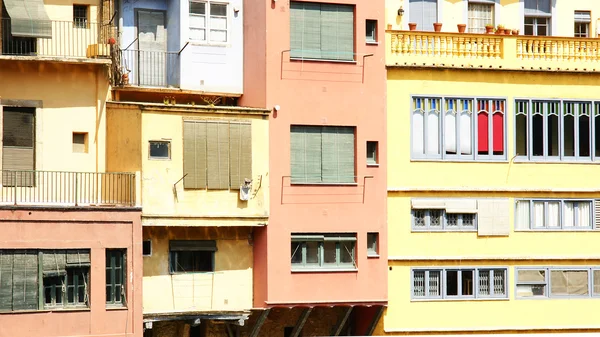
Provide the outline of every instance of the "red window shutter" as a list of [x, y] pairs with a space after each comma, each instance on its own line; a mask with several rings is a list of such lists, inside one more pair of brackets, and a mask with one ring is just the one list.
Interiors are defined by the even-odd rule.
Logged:
[[503, 153], [504, 151], [504, 142], [503, 138], [504, 134], [504, 113], [498, 112], [493, 115], [493, 151]]
[[478, 112], [478, 153], [487, 153], [489, 150], [488, 146], [489, 142], [488, 117], [488, 113], [484, 111]]

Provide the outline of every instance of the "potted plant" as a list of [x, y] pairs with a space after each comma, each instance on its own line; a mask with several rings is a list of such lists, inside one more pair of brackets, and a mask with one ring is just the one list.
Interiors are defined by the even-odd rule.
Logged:
[[110, 37], [107, 42], [108, 42], [109, 45], [114, 45], [116, 43], [116, 39], [114, 37]]
[[441, 32], [442, 24], [443, 23], [435, 22], [437, 23], [433, 23], [435, 33], [436, 32]]
[[392, 24], [387, 24], [387, 30], [391, 30], [392, 28]]
[[507, 35], [511, 35], [511, 29], [507, 28], [504, 28], [504, 34]]
[[512, 35], [518, 35], [519, 34], [519, 30], [517, 29], [513, 29], [512, 31]]
[[458, 32], [460, 33], [464, 33], [466, 29], [466, 24], [457, 24]]
[[504, 35], [504, 29], [505, 29], [504, 25], [498, 25], [496, 30], [496, 34], [500, 35]]
[[411, 31], [416, 31], [417, 23], [408, 23], [409, 29]]
[[492, 24], [487, 24], [485, 25], [486, 33], [489, 34], [493, 33], [494, 27], [494, 25]]

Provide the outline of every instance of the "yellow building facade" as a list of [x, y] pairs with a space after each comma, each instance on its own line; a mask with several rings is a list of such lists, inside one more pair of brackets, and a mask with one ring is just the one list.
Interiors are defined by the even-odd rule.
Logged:
[[[595, 247], [600, 223], [600, 186], [593, 177], [600, 155], [600, 97], [594, 87], [599, 79], [600, 46], [596, 38], [599, 5], [592, 1], [406, 1], [387, 1], [386, 62], [388, 69], [387, 101], [388, 150], [389, 305], [375, 335], [412, 335], [598, 333], [600, 329], [593, 312], [600, 295], [600, 255]], [[485, 34], [485, 25], [503, 25], [510, 30], [509, 34]], [[434, 31], [433, 22], [443, 23], [441, 32]], [[467, 24], [465, 33], [457, 33], [458, 24]], [[417, 30], [409, 31], [409, 23], [417, 23]]]

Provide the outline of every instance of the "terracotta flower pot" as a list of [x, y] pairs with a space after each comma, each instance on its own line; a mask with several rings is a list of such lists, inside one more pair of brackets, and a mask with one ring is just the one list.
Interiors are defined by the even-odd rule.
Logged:
[[392, 24], [387, 24], [387, 30], [391, 30], [392, 28]]
[[458, 32], [460, 33], [464, 33], [466, 29], [466, 24], [457, 24]]
[[411, 31], [416, 31], [417, 25], [417, 23], [408, 23], [409, 29]]
[[435, 33], [436, 32], [441, 32], [442, 24], [443, 23], [433, 23]]
[[492, 34], [494, 29], [494, 27], [485, 27], [486, 31], [486, 34]]
[[504, 34], [506, 35], [510, 35], [511, 33], [511, 29], [504, 29]]
[[127, 73], [123, 74], [122, 75], [122, 79], [123, 85], [128, 85], [129, 83], [129, 77]]
[[515, 29], [512, 30], [512, 35], [518, 35], [519, 34], [519, 30]]
[[113, 45], [116, 43], [116, 39], [114, 37], [110, 37], [108, 40], [108, 44]]

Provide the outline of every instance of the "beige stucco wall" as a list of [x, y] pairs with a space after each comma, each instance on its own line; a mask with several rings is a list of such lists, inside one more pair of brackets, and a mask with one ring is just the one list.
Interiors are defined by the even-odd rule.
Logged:
[[[41, 101], [42, 107], [36, 109], [35, 142], [35, 170], [101, 172], [105, 171], [105, 145], [106, 139], [105, 104], [108, 93], [108, 81], [102, 67], [98, 65], [74, 65], [55, 63], [39, 62], [0, 61], [0, 106], [8, 100], [30, 100]], [[88, 153], [73, 153], [72, 132], [88, 132]]]
[[[154, 313], [179, 311], [221, 311], [248, 310], [252, 308], [252, 268], [253, 264], [250, 228], [181, 227], [144, 227], [143, 239], [152, 241], [152, 256], [144, 256], [144, 313]], [[169, 240], [216, 240], [217, 248], [215, 255], [215, 271], [210, 273], [191, 273], [169, 274]]]

